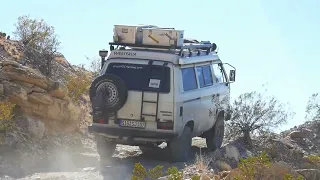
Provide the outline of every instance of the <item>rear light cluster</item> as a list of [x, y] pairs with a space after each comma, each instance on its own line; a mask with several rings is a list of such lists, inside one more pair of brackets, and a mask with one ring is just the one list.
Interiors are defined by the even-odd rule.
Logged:
[[109, 124], [110, 121], [114, 121], [116, 119], [115, 115], [116, 117], [115, 113], [106, 113], [98, 112], [94, 112], [93, 115], [93, 121], [94, 123], [105, 124]]
[[173, 130], [174, 123], [171, 121], [169, 122], [157, 122], [157, 129], [172, 130]]

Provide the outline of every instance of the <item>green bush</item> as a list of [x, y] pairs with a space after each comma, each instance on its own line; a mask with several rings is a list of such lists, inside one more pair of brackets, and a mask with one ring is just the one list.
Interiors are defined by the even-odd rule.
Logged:
[[69, 92], [69, 96], [72, 100], [73, 102], [78, 103], [80, 99], [84, 94], [88, 94], [90, 85], [91, 83], [91, 78], [84, 72], [78, 72], [78, 73], [72, 76], [65, 76], [66, 82], [67, 80], [66, 87], [67, 87]]
[[[239, 164], [238, 165], [239, 171], [240, 169], [240, 174], [235, 177], [236, 180], [254, 180], [263, 178], [264, 174], [263, 173], [266, 169], [270, 168], [272, 164], [266, 152], [264, 152], [257, 156], [250, 157], [247, 159], [241, 159]], [[284, 180], [302, 180], [305, 179], [301, 176], [298, 176], [296, 179], [292, 174], [286, 174], [281, 178]]]
[[[163, 173], [163, 166], [159, 165], [155, 166], [157, 167], [152, 168], [147, 171], [143, 166], [141, 163], [135, 163], [134, 166], [133, 173], [131, 179], [134, 180], [155, 180], [166, 175], [168, 176], [168, 180], [182, 180], [183, 178], [183, 172], [178, 170], [175, 166], [174, 168], [174, 166], [167, 169], [166, 174]], [[197, 179], [192, 179], [195, 180], [199, 180]]]
[[154, 180], [158, 179], [158, 178], [163, 176], [162, 170], [163, 168], [164, 167], [159, 165], [155, 167], [148, 170], [148, 171], [145, 169], [141, 163], [135, 163], [134, 165], [133, 174], [131, 178], [133, 180], [143, 180], [147, 179]]
[[320, 164], [320, 155], [309, 155], [308, 157], [307, 155], [307, 159], [310, 163], [315, 164]]
[[195, 175], [190, 179], [193, 180], [200, 180], [200, 176], [199, 175]]
[[177, 167], [172, 166], [170, 169], [169, 167], [167, 171], [168, 179], [169, 180], [183, 180], [183, 171], [179, 171], [177, 168]]
[[[239, 165], [238, 163], [238, 167], [241, 173], [241, 177], [242, 176], [247, 179], [250, 180], [256, 179], [257, 177], [261, 172], [261, 170], [268, 168], [271, 166], [271, 163], [266, 153], [264, 151], [261, 155], [257, 156], [250, 157], [247, 159], [241, 159]], [[237, 177], [237, 179], [242, 179], [239, 177]]]
[[290, 174], [285, 174], [283, 178], [281, 179], [286, 180], [304, 180], [304, 177], [301, 175], [300, 175], [296, 178], [295, 178]]

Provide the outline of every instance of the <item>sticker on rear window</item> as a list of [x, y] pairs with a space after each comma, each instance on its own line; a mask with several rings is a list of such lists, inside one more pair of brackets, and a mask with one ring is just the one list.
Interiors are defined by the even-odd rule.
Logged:
[[158, 79], [150, 79], [149, 83], [149, 87], [154, 88], [159, 88], [160, 86], [160, 80]]

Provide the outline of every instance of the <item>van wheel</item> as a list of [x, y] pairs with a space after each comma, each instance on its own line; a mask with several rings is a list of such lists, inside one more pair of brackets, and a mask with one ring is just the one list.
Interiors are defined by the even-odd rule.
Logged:
[[95, 135], [95, 138], [97, 146], [97, 151], [100, 157], [100, 162], [103, 163], [108, 159], [111, 158], [114, 152], [116, 147], [116, 143], [110, 142], [108, 142], [104, 136], [100, 135]]
[[190, 127], [186, 126], [183, 131], [181, 135], [177, 138], [170, 142], [168, 147], [171, 153], [172, 160], [176, 162], [184, 162], [188, 160], [189, 155], [191, 147], [192, 141], [192, 132]]
[[222, 146], [222, 144], [224, 136], [224, 128], [225, 130], [224, 123], [224, 118], [221, 116], [219, 116], [217, 120], [217, 121], [212, 129], [210, 129], [206, 137], [206, 142], [207, 146], [210, 151], [214, 151]]

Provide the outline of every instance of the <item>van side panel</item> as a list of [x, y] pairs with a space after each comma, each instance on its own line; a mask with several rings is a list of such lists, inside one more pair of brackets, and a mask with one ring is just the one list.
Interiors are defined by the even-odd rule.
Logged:
[[[178, 82], [175, 87], [175, 91], [176, 95], [175, 96], [175, 102], [177, 111], [176, 116], [175, 127], [177, 132], [181, 133], [183, 129], [188, 122], [193, 121], [194, 125], [193, 130], [193, 136], [201, 135], [199, 134], [202, 133], [197, 131], [200, 124], [198, 119], [201, 115], [198, 113], [201, 109], [201, 107], [200, 94], [198, 90], [193, 90], [185, 92], [183, 92], [183, 84], [181, 68], [178, 65], [175, 69], [175, 81]], [[180, 113], [180, 108], [182, 111], [182, 113]]]

